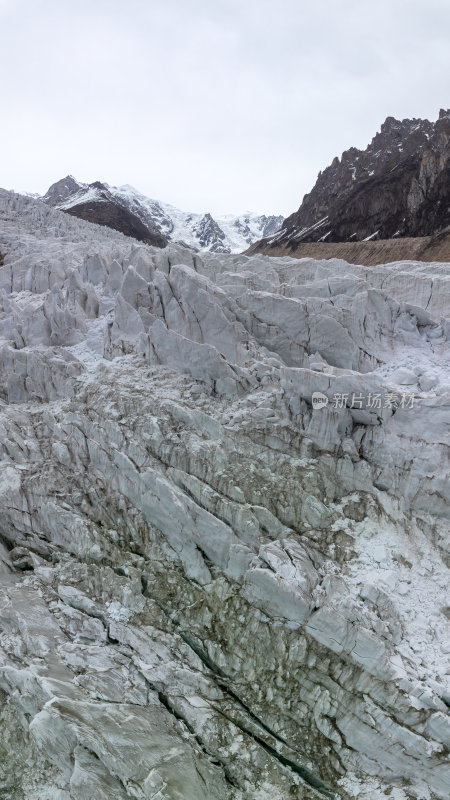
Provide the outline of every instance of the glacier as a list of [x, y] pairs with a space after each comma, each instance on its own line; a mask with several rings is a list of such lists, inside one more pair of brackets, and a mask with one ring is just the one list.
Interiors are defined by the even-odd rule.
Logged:
[[[113, 230], [76, 219], [37, 200], [0, 189], [0, 783], [0, 796], [6, 800], [279, 800], [341, 799], [443, 800], [448, 797], [450, 729], [448, 560], [450, 503], [450, 264], [401, 262], [369, 268], [343, 262], [199, 252], [173, 243], [162, 250], [138, 243]], [[324, 397], [322, 407], [313, 407], [312, 394]]]

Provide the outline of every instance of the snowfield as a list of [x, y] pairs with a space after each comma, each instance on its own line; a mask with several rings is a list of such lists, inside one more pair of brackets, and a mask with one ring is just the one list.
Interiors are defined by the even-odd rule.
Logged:
[[[31, 198], [0, 190], [0, 393], [0, 794], [6, 800], [275, 800], [340, 799], [446, 800], [449, 786], [450, 707], [448, 562], [450, 507], [450, 264], [402, 262], [370, 268], [344, 262], [203, 253], [174, 244], [162, 250], [137, 243], [114, 231], [78, 220]], [[312, 393], [323, 393], [326, 404], [313, 410]]]

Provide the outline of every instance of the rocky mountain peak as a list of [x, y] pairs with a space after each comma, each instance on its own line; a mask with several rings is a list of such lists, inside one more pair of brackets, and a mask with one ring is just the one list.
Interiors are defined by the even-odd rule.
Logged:
[[201, 249], [207, 248], [214, 252], [227, 252], [227, 250], [224, 246], [225, 234], [218, 224], [213, 218], [210, 213], [205, 213], [195, 225], [194, 230], [198, 236], [198, 238]]
[[101, 192], [109, 193], [109, 189], [108, 185], [99, 181], [95, 181], [92, 183], [88, 185], [92, 188], [98, 189]]
[[49, 205], [55, 207], [61, 204], [69, 197], [80, 190], [83, 185], [78, 182], [72, 175], [69, 175], [62, 179], [61, 179], [52, 185], [42, 199]]
[[330, 166], [320, 173], [312, 191], [305, 196], [299, 210], [286, 219], [280, 230], [266, 242], [262, 243], [260, 249], [288, 246], [294, 250], [300, 242], [344, 242], [432, 235], [450, 225], [450, 112], [442, 109], [436, 122], [414, 118], [399, 120], [389, 115], [364, 151], [352, 146], [343, 153], [341, 158], [335, 156]]

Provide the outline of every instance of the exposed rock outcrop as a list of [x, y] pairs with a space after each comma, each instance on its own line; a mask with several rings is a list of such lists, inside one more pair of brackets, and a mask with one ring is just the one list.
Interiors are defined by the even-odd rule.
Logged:
[[449, 784], [448, 583], [450, 380], [450, 265], [407, 263], [368, 269], [341, 262], [198, 254], [179, 247], [151, 248], [13, 194], [0, 191], [0, 249], [8, 254], [0, 271], [0, 368], [6, 376], [0, 406], [0, 794], [7, 800], [151, 798], [161, 800], [350, 800], [447, 798]]
[[303, 243], [312, 242], [335, 243], [390, 239], [397, 237], [422, 237], [434, 234], [450, 225], [450, 111], [442, 110], [436, 123], [418, 119], [400, 121], [389, 116], [364, 152], [353, 147], [345, 152], [320, 174], [312, 191], [305, 196], [299, 210], [285, 220], [279, 232], [255, 246], [252, 252], [288, 252], [294, 254]]

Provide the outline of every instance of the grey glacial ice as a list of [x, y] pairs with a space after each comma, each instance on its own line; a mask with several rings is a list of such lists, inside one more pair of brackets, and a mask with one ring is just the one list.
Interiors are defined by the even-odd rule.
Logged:
[[[450, 729], [448, 560], [450, 503], [450, 264], [405, 262], [369, 268], [338, 261], [199, 253], [173, 244], [162, 251], [138, 244], [116, 232], [72, 218], [31, 199], [0, 190], [0, 377], [0, 796], [6, 800], [278, 800], [315, 798], [425, 800], [448, 798]], [[314, 391], [329, 399], [320, 409], [311, 406]]]

